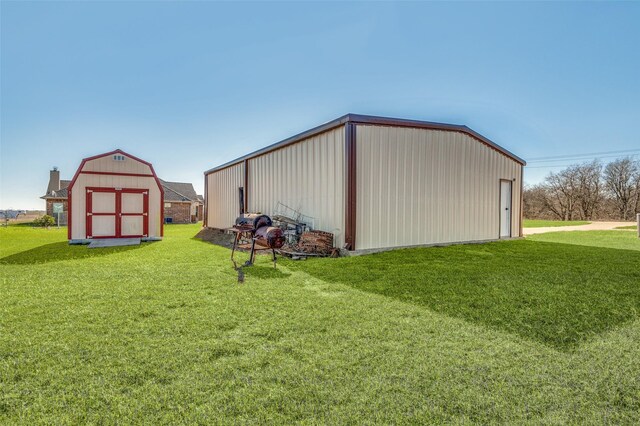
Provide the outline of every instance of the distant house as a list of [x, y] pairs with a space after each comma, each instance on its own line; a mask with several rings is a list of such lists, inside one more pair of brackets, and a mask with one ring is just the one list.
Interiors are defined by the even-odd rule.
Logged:
[[[165, 221], [169, 223], [194, 223], [203, 219], [204, 196], [197, 195], [191, 183], [171, 182], [159, 179], [165, 191], [164, 198], [164, 213]], [[46, 214], [52, 216], [57, 219], [57, 214], [54, 214], [53, 209], [54, 203], [62, 203], [64, 212], [60, 214], [60, 225], [67, 225], [68, 209], [68, 194], [67, 189], [71, 180], [60, 180], [60, 171], [54, 167], [50, 172], [50, 177], [46, 193], [40, 198], [46, 200]]]
[[66, 225], [67, 223], [68, 201], [67, 203], [68, 196], [67, 189], [71, 181], [69, 180], [60, 180], [60, 172], [55, 166], [50, 172], [50, 177], [47, 189], [45, 195], [39, 198], [46, 200], [46, 214], [58, 219], [58, 215], [53, 212], [54, 203], [62, 203], [63, 207], [63, 212], [59, 215], [60, 219], [60, 225]]
[[191, 183], [170, 182], [159, 179], [164, 189], [164, 215], [166, 223], [193, 223], [202, 220], [204, 200], [202, 196], [197, 195]]
[[197, 196], [199, 203], [198, 207], [197, 208], [197, 215], [198, 221], [203, 220], [204, 220], [204, 196], [202, 195], [197, 195]]

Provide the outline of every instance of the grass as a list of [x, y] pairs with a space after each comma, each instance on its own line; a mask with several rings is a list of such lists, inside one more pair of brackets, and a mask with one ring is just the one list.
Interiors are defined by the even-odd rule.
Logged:
[[623, 230], [635, 230], [637, 229], [637, 225], [631, 225], [627, 226], [623, 226], [617, 227], [614, 229]]
[[228, 250], [193, 239], [197, 226], [167, 226], [165, 241], [134, 247], [92, 250], [64, 244], [64, 229], [0, 228], [0, 424], [91, 423], [637, 423], [640, 419], [640, 318], [640, 248], [622, 232], [610, 231], [607, 239], [616, 249], [526, 239], [492, 244], [404, 250], [354, 258], [281, 261], [276, 271], [266, 257], [259, 257], [257, 266], [245, 269], [247, 282], [240, 285], [230, 263]]
[[[640, 252], [640, 240], [625, 233], [620, 238], [617, 232], [596, 232], [591, 236], [583, 231], [576, 231], [563, 238], [533, 238], [505, 244], [501, 242], [472, 246], [462, 245], [443, 248], [399, 250], [371, 256], [365, 259], [355, 257], [336, 260], [329, 269], [324, 262], [315, 262], [302, 265], [301, 269], [325, 282], [341, 283], [365, 291], [427, 307], [431, 310], [495, 328], [552, 346], [560, 350], [569, 350], [586, 340], [623, 322], [637, 318], [637, 312], [640, 308]], [[598, 245], [631, 251], [578, 246], [574, 245]]]
[[586, 246], [602, 248], [619, 249], [614, 253], [619, 254], [621, 250], [640, 250], [640, 240], [635, 233], [630, 232], [608, 231], [571, 231], [567, 232], [552, 232], [532, 235], [527, 237], [527, 240], [539, 242], [559, 243], [565, 245], [571, 245]]
[[570, 221], [548, 220], [542, 220], [524, 219], [523, 226], [525, 228], [553, 227], [573, 226], [586, 225], [592, 223], [587, 221]]

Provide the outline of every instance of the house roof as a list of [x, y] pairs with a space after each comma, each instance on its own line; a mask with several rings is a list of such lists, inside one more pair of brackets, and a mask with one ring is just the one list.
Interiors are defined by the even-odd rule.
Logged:
[[251, 153], [208, 170], [203, 173], [207, 175], [245, 161], [296, 143], [308, 138], [333, 129], [348, 123], [415, 128], [460, 132], [468, 135], [480, 142], [521, 164], [526, 165], [526, 161], [485, 137], [464, 125], [450, 124], [415, 120], [363, 115], [350, 113], [326, 123]]
[[60, 190], [55, 191], [51, 191], [51, 192], [45, 195], [39, 198], [43, 199], [52, 199], [65, 198], [65, 200], [68, 196], [68, 187], [71, 181], [69, 180], [60, 180]]
[[198, 197], [191, 183], [175, 182], [170, 182], [160, 179], [160, 181], [165, 190], [164, 199], [166, 201], [172, 201], [176, 202], [187, 201], [198, 201]]

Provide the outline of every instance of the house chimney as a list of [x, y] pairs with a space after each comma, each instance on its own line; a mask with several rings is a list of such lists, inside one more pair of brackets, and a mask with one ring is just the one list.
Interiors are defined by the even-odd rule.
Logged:
[[60, 173], [57, 167], [53, 167], [53, 168], [50, 172], [50, 178], [47, 190], [47, 194], [51, 194], [51, 191], [56, 191], [60, 190]]

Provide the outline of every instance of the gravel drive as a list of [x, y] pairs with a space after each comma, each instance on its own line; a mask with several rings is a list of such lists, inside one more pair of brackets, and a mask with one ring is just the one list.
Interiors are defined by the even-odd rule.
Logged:
[[593, 222], [586, 225], [571, 226], [527, 228], [523, 229], [524, 236], [549, 232], [576, 231], [606, 230], [612, 230], [617, 227], [624, 226], [635, 225], [635, 222]]

